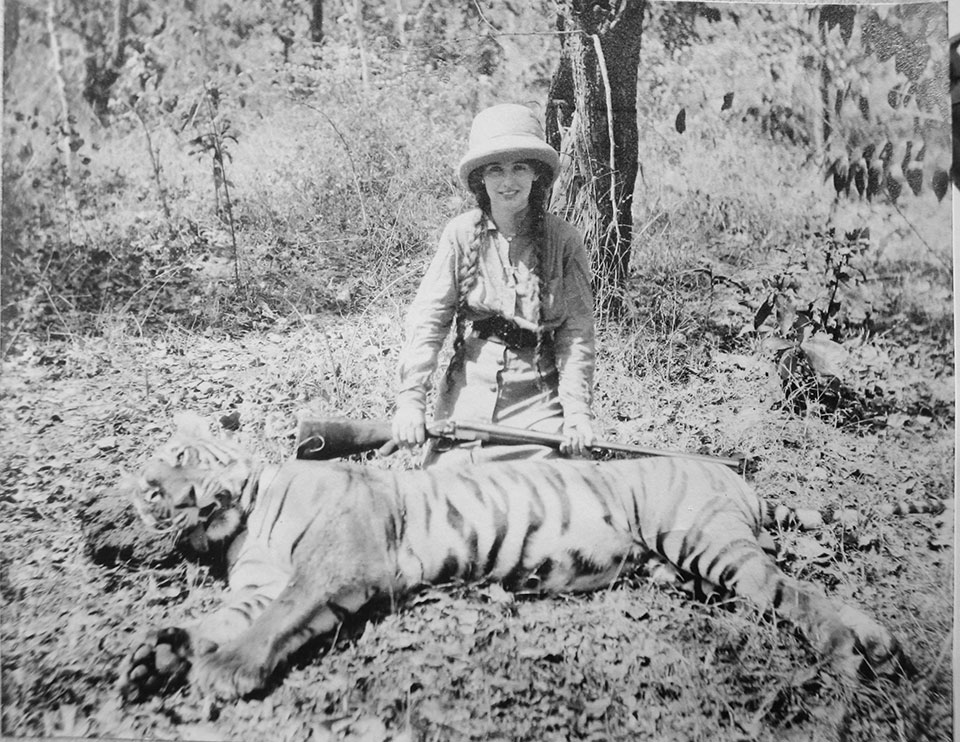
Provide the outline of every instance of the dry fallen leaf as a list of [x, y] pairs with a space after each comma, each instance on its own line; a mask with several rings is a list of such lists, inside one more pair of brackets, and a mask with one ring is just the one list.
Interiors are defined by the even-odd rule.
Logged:
[[849, 357], [848, 351], [841, 345], [822, 334], [816, 334], [801, 343], [800, 347], [812, 367], [817, 374], [824, 377], [843, 378], [845, 371], [845, 366]]
[[813, 562], [824, 561], [829, 561], [832, 555], [830, 551], [813, 536], [801, 535], [795, 539], [792, 546], [792, 550], [799, 558]]
[[586, 703], [584, 704], [583, 711], [588, 718], [600, 718], [606, 713], [611, 703], [611, 698], [607, 697], [603, 697]]

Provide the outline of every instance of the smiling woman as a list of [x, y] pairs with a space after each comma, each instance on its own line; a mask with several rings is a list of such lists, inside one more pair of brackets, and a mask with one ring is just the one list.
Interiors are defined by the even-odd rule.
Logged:
[[516, 161], [495, 162], [482, 169], [482, 178], [490, 200], [495, 223], [510, 224], [513, 228], [507, 236], [509, 242], [516, 236], [518, 230], [517, 222], [522, 223], [533, 183], [539, 178], [536, 168], [536, 161]]
[[[546, 211], [546, 198], [560, 162], [557, 153], [543, 139], [541, 127], [532, 111], [521, 105], [501, 104], [478, 113], [471, 129], [468, 150], [459, 164], [459, 178], [476, 198], [477, 208], [450, 220], [408, 314], [406, 343], [400, 358], [397, 409], [393, 424], [393, 437], [402, 445], [424, 444], [426, 397], [441, 347], [452, 326], [454, 330], [454, 355], [440, 387], [434, 416], [501, 424], [564, 435], [563, 455], [582, 455], [593, 441], [591, 402], [595, 352], [592, 290], [588, 261], [581, 236], [571, 225]], [[442, 450], [435, 441], [428, 442], [423, 465], [555, 456], [556, 451], [540, 446], [484, 446], [478, 442], [456, 444]]]

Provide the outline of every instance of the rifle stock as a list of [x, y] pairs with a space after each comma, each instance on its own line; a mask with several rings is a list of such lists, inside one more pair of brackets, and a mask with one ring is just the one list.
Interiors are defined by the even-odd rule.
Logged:
[[[390, 455], [398, 446], [392, 438], [392, 423], [388, 420], [354, 420], [345, 418], [315, 420], [307, 419], [300, 421], [296, 446], [296, 458], [310, 460], [329, 460], [378, 449], [382, 455]], [[426, 434], [428, 438], [452, 438], [458, 440], [473, 440], [477, 438], [464, 432], [456, 436], [450, 421], [437, 421], [426, 424]]]
[[[385, 456], [397, 448], [392, 438], [391, 423], [387, 420], [367, 420], [331, 419], [327, 420], [304, 420], [300, 422], [296, 451], [297, 459], [327, 460], [378, 449]], [[465, 441], [478, 440], [498, 445], [539, 444], [559, 449], [563, 439], [561, 435], [486, 423], [444, 420], [427, 423], [426, 437]], [[743, 461], [739, 459], [661, 450], [607, 441], [598, 441], [593, 444], [592, 449], [626, 453], [638, 456], [659, 456], [683, 458], [721, 464], [739, 471], [743, 469]]]
[[392, 441], [391, 423], [386, 420], [353, 420], [343, 419], [302, 420], [299, 425], [296, 447], [296, 459], [325, 460], [338, 458], [381, 448]]

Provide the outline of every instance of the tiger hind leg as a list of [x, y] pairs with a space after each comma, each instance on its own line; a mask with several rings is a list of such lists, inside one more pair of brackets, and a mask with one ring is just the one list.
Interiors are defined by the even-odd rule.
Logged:
[[770, 610], [794, 623], [811, 643], [839, 669], [849, 676], [870, 677], [877, 675], [913, 675], [915, 670], [896, 638], [883, 626], [860, 610], [848, 605], [836, 605], [810, 583], [791, 578], [784, 574], [769, 557], [757, 547], [756, 554], [745, 559], [728, 587], [737, 595], [749, 600], [763, 610]]

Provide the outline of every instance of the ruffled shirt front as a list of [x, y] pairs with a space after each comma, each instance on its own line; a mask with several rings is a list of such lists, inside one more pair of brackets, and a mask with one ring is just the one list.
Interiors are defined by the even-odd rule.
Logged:
[[[557, 390], [565, 419], [580, 416], [591, 417], [595, 348], [592, 293], [589, 263], [579, 231], [553, 214], [546, 214], [544, 225], [546, 238], [539, 273], [545, 283], [541, 292], [535, 272], [534, 242], [523, 232], [509, 242], [489, 219], [486, 223], [487, 238], [478, 255], [477, 280], [467, 296], [465, 318], [472, 321], [498, 315], [534, 331], [541, 321], [540, 305], [543, 301], [543, 329], [553, 333], [553, 351], [559, 378]], [[411, 406], [425, 411], [427, 390], [437, 366], [439, 351], [453, 323], [458, 301], [458, 270], [473, 238], [480, 212], [475, 209], [450, 220], [441, 237], [438, 249], [425, 274], [406, 318], [406, 342], [400, 354], [398, 406]]]

